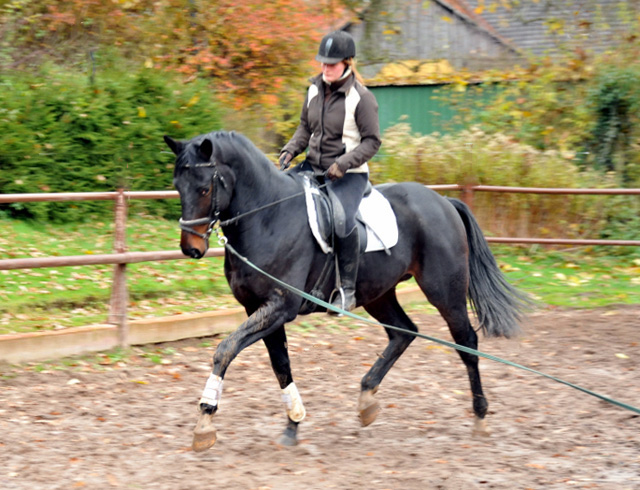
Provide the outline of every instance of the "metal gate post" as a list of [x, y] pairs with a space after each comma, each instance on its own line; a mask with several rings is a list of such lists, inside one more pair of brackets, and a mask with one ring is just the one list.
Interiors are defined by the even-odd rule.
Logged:
[[[120, 347], [128, 347], [128, 333], [127, 312], [128, 294], [126, 280], [126, 263], [114, 265], [113, 281], [111, 295], [109, 316], [107, 322], [118, 326], [118, 336]], [[126, 223], [127, 209], [124, 190], [119, 187], [115, 201], [115, 224], [114, 251], [117, 253], [126, 253]]]

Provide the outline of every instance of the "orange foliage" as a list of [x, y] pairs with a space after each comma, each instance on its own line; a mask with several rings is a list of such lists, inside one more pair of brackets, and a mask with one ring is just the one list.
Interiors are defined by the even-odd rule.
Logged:
[[157, 54], [155, 58], [157, 65], [189, 75], [210, 77], [215, 80], [215, 89], [237, 108], [264, 103], [275, 106], [282, 90], [288, 85], [283, 80], [305, 80], [312, 72], [309, 65], [320, 38], [327, 30], [327, 18], [316, 2], [305, 2], [298, 0], [276, 0], [269, 2], [258, 0], [222, 0], [206, 7], [199, 2], [197, 10], [179, 9], [184, 2], [177, 0], [167, 0], [162, 24], [165, 36], [159, 36], [162, 44], [156, 44]]
[[[320, 68], [313, 60], [320, 39], [342, 14], [341, 1], [289, 0], [137, 0], [32, 0], [28, 2], [17, 2], [0, 17], [0, 31], [8, 27], [12, 34], [11, 44], [16, 48], [16, 59], [28, 59], [36, 65], [47, 57], [53, 57], [57, 63], [67, 65], [74, 60], [84, 62], [88, 50], [104, 53], [104, 48], [114, 50], [129, 61], [185, 75], [186, 82], [198, 76], [210, 79], [213, 91], [221, 98], [226, 106], [238, 110], [254, 106], [266, 106], [268, 117], [267, 125], [297, 117], [307, 79]], [[19, 50], [30, 54], [21, 57]]]

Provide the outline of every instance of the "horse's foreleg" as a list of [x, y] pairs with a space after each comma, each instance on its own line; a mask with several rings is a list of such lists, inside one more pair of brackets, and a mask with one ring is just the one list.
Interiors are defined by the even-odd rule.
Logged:
[[198, 405], [201, 412], [194, 430], [194, 435], [192, 445], [192, 449], [197, 452], [203, 451], [214, 445], [217, 439], [217, 433], [212, 421], [214, 415], [218, 408], [218, 404], [221, 397], [223, 381], [221, 377], [212, 373], [207, 381], [201, 398]]
[[222, 392], [223, 379], [228, 368], [233, 359], [245, 348], [272, 333], [286, 322], [295, 318], [295, 313], [289, 315], [282, 299], [266, 303], [255, 311], [242, 325], [219, 344], [213, 356], [213, 370], [207, 382], [201, 398], [198, 404], [200, 415], [195, 428], [192, 446], [194, 451], [204, 451], [215, 444], [217, 437], [212, 421], [214, 415], [218, 409]]
[[[378, 358], [367, 374], [363, 378], [361, 382], [361, 391], [358, 404], [359, 418], [363, 426], [369, 426], [376, 418], [380, 411], [380, 407], [374, 396], [384, 377], [413, 340], [415, 336], [386, 328], [389, 342], [383, 353]], [[398, 302], [394, 291], [392, 290], [371, 304], [365, 306], [365, 310], [381, 322], [416, 332], [417, 328], [402, 309]]]
[[293, 446], [298, 444], [297, 435], [298, 426], [306, 414], [301, 398], [292, 377], [287, 345], [286, 333], [283, 325], [267, 336], [263, 339], [269, 353], [272, 367], [282, 391], [282, 397], [285, 404], [288, 418], [288, 422], [284, 432], [279, 440], [280, 443], [287, 446]]

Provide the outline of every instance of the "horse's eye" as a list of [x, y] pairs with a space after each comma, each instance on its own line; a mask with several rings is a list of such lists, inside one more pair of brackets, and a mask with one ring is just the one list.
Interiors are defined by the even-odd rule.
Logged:
[[209, 193], [210, 188], [203, 188], [198, 191], [201, 196], [207, 196]]

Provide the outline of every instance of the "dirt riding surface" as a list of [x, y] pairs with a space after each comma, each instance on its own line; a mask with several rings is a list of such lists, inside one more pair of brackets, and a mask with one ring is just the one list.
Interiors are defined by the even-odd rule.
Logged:
[[[210, 371], [210, 358], [219, 339], [197, 339], [140, 349], [121, 359], [103, 356], [103, 364], [80, 359], [37, 368], [1, 367], [0, 394], [0, 488], [5, 489], [220, 489], [566, 489], [640, 489], [640, 416], [553, 381], [488, 360], [481, 360], [483, 381], [490, 408], [487, 418], [492, 434], [488, 437], [472, 436], [473, 419], [468, 381], [463, 365], [453, 350], [418, 338], [384, 380], [377, 396], [383, 410], [372, 426], [361, 428], [356, 413], [360, 379], [384, 348], [386, 337], [379, 327], [343, 321], [339, 325], [327, 318], [327, 327], [306, 331], [290, 329], [289, 340], [294, 376], [308, 414], [299, 429], [300, 445], [282, 448], [276, 442], [285, 426], [285, 409], [263, 344], [246, 349], [232, 364], [226, 378], [220, 408], [215, 418], [219, 442], [204, 453], [194, 453], [190, 448], [198, 401]], [[530, 316], [525, 334], [514, 340], [481, 339], [481, 349], [640, 408], [640, 306], [583, 311], [546, 311]], [[451, 338], [439, 316], [425, 314], [414, 317], [423, 332], [447, 340]]]

